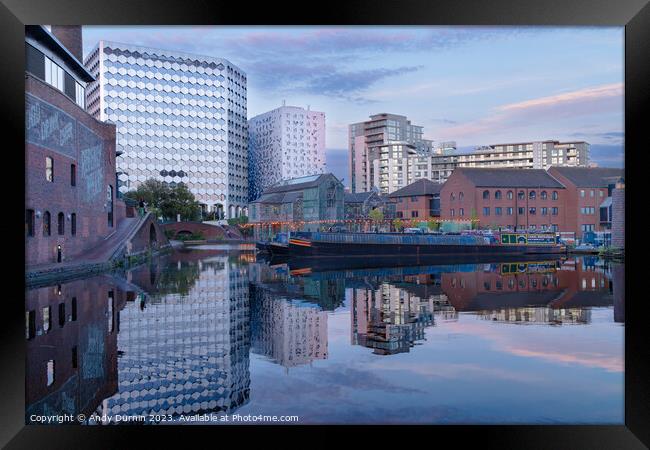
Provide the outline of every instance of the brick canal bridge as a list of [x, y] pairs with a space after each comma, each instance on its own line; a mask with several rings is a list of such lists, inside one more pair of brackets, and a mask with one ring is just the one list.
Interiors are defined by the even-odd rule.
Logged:
[[187, 221], [185, 222], [173, 222], [161, 225], [161, 227], [168, 236], [172, 239], [177, 239], [183, 235], [187, 236], [201, 234], [205, 240], [210, 241], [237, 240], [245, 240], [238, 228], [227, 225], [219, 225], [195, 221]]

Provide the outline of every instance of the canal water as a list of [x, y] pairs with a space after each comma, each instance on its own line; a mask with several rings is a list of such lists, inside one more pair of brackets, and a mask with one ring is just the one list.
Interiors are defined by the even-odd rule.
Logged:
[[26, 422], [37, 423], [45, 416], [70, 414], [87, 424], [134, 422], [222, 424], [278, 423], [377, 424], [623, 424], [624, 415], [624, 265], [589, 256], [547, 260], [362, 268], [339, 267], [323, 269], [312, 265], [258, 260], [252, 246], [219, 246], [177, 251], [133, 270], [33, 289], [26, 292]]

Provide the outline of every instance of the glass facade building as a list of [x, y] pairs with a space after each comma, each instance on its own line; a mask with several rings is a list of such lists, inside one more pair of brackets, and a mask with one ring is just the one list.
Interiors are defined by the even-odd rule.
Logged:
[[85, 66], [98, 79], [86, 90], [86, 108], [96, 119], [117, 124], [117, 151], [123, 153], [118, 163], [118, 180], [120, 194], [135, 188], [150, 177], [174, 185], [182, 182], [187, 185], [205, 211], [216, 211], [229, 219], [245, 212], [248, 196], [248, 168], [247, 81], [245, 73], [227, 60], [172, 51], [148, 48], [101, 40], [85, 58]]

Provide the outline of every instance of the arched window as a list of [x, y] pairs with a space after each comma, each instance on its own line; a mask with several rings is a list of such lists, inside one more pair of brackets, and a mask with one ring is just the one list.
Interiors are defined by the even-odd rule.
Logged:
[[484, 190], [482, 196], [484, 200], [488, 200], [490, 198], [490, 194], [488, 190]]
[[462, 192], [460, 192], [459, 195], [459, 201], [463, 201], [464, 197], [464, 193]]
[[525, 195], [524, 191], [519, 191], [518, 194], [518, 198], [519, 200], [523, 200], [525, 199]]
[[450, 200], [453, 201], [455, 200], [455, 196], [453, 192], [450, 194]]
[[540, 196], [540, 197], [542, 200], [546, 200], [547, 198], [547, 192], [545, 191], [541, 191]]
[[57, 217], [58, 221], [58, 234], [60, 235], [64, 235], [65, 227], [65, 216], [63, 212], [59, 212]]
[[534, 191], [530, 191], [529, 194], [529, 199], [531, 200], [535, 200], [536, 198], [536, 192]]
[[495, 199], [500, 199], [502, 198], [502, 194], [500, 190], [496, 190], [498, 191], [495, 191], [494, 196]]
[[553, 191], [552, 195], [552, 199], [555, 200], [559, 199], [558, 198], [558, 193], [557, 191]]
[[507, 194], [507, 199], [509, 199], [509, 200], [513, 199], [513, 191], [508, 191]]
[[51, 216], [49, 212], [45, 211], [43, 215], [43, 236], [51, 236]]

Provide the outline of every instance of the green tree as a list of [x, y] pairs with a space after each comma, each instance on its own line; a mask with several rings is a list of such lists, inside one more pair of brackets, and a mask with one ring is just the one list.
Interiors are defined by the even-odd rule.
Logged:
[[384, 220], [384, 214], [382, 210], [377, 208], [370, 211], [368, 215], [370, 219], [374, 222], [379, 222]]
[[436, 219], [431, 218], [427, 223], [428, 228], [433, 231], [439, 231], [440, 227], [440, 222]]
[[471, 213], [471, 229], [474, 230], [478, 228], [478, 213], [477, 215], [476, 209], [472, 208]]
[[396, 231], [400, 231], [403, 227], [404, 225], [402, 220], [398, 218], [398, 219], [393, 220], [393, 225], [396, 230]]
[[149, 211], [167, 220], [175, 220], [179, 213], [181, 216], [181, 220], [200, 220], [201, 210], [198, 202], [184, 183], [180, 183], [172, 188], [168, 184], [158, 180], [150, 179], [143, 183], [135, 190], [125, 193], [124, 196], [138, 202], [142, 199], [147, 205]]

